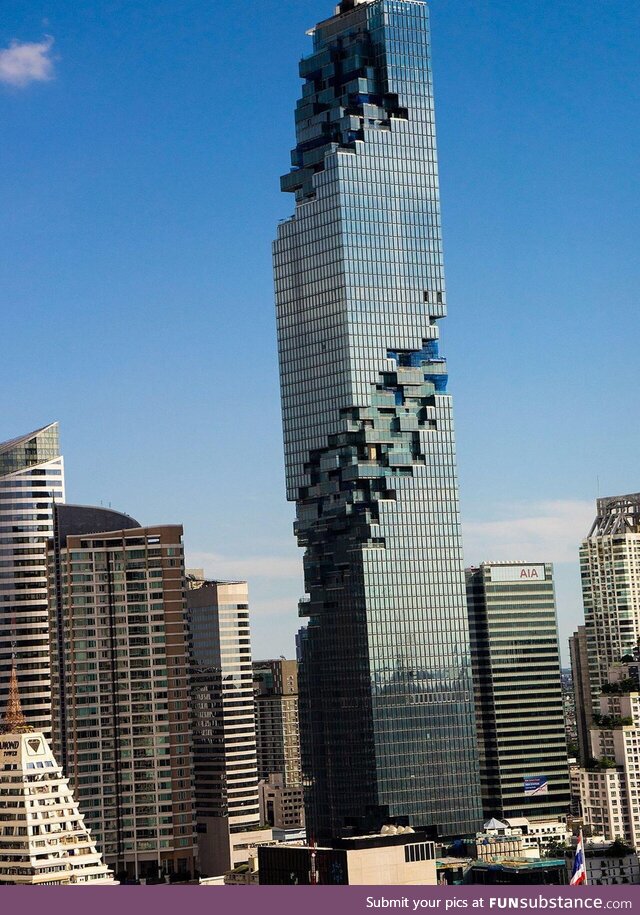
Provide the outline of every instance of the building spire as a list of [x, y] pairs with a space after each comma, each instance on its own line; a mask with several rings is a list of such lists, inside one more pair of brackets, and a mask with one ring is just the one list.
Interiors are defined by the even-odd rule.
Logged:
[[13, 658], [9, 687], [9, 696], [6, 708], [2, 730], [5, 733], [24, 733], [32, 730], [27, 722], [22, 709], [19, 692], [16, 664], [15, 658]]

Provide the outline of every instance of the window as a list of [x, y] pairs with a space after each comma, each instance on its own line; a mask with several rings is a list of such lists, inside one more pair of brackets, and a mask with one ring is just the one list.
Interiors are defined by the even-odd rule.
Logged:
[[418, 843], [414, 844], [408, 845], [405, 848], [405, 859], [406, 863], [431, 860], [434, 858], [434, 846], [430, 843]]

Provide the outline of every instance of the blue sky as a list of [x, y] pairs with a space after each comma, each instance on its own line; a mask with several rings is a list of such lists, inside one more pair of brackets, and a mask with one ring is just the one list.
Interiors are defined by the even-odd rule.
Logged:
[[[279, 192], [278, 176], [287, 170], [298, 90], [297, 60], [310, 47], [304, 31], [333, 10], [330, 0], [249, 0], [225, 4], [191, 0], [3, 0], [0, 35], [0, 299], [4, 333], [0, 441], [60, 419], [70, 501], [111, 504], [146, 523], [183, 522], [188, 558], [216, 577], [248, 577], [251, 586], [254, 655], [293, 655], [297, 598], [302, 594], [301, 559], [291, 533], [292, 511], [284, 495], [270, 247], [277, 220], [290, 214], [293, 201]], [[638, 359], [640, 84], [636, 76], [640, 6], [623, 0], [434, 0], [431, 9], [449, 316], [442, 329], [456, 411], [466, 559], [555, 560], [562, 642], [582, 618], [576, 550], [593, 517], [595, 496], [639, 490]]]

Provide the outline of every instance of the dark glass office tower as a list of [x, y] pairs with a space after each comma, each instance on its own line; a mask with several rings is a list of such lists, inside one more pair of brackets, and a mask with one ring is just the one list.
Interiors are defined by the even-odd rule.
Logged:
[[489, 562], [467, 571], [467, 587], [477, 719], [481, 785], [485, 817], [541, 819], [567, 815], [570, 803], [570, 788], [561, 677], [553, 568], [550, 564], [525, 564], [518, 562]]
[[481, 820], [469, 647], [461, 553], [454, 437], [446, 365], [439, 352], [439, 321], [446, 312], [442, 258], [427, 6], [418, 0], [348, 0], [313, 30], [314, 52], [301, 63], [303, 90], [296, 112], [297, 145], [282, 188], [296, 193], [295, 216], [281, 223], [274, 249], [281, 383], [288, 498], [297, 502], [296, 536], [305, 550], [306, 598], [300, 606], [309, 623], [301, 645], [301, 707], [304, 775], [309, 829], [317, 838], [334, 834], [378, 807], [447, 835], [474, 830]]

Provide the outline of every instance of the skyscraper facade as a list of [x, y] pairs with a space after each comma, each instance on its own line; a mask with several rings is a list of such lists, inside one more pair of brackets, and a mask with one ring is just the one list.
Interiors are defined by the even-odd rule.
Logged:
[[565, 815], [569, 810], [570, 792], [553, 570], [550, 564], [505, 563], [487, 563], [467, 571], [467, 589], [475, 690], [483, 804], [485, 816], [503, 818], [543, 818]]
[[299, 608], [309, 621], [302, 645], [300, 692], [303, 766], [308, 824], [315, 836], [327, 837], [377, 807], [448, 834], [475, 830], [481, 819], [468, 630], [461, 551], [454, 436], [446, 364], [439, 353], [439, 322], [446, 312], [442, 254], [427, 5], [419, 0], [344, 0], [333, 16], [313, 29], [314, 52], [299, 65], [304, 84], [296, 112], [297, 145], [281, 188], [296, 193], [295, 215], [280, 224], [274, 254], [287, 493], [297, 506], [296, 532], [304, 553], [306, 597]]
[[580, 625], [569, 639], [569, 644], [574, 698], [579, 762], [584, 766], [588, 760], [591, 752], [589, 731], [592, 725], [594, 711], [591, 696], [591, 684], [589, 673], [586, 627]]
[[581, 545], [580, 557], [591, 702], [593, 709], [597, 709], [602, 684], [608, 682], [610, 668], [626, 656], [632, 656], [640, 644], [640, 493], [597, 499], [597, 516], [588, 535]]
[[255, 698], [258, 775], [260, 779], [268, 779], [271, 774], [280, 773], [287, 787], [302, 787], [301, 768], [298, 695], [298, 670], [296, 661], [281, 659], [253, 662], [253, 674]]
[[621, 838], [636, 850], [640, 844], [640, 688], [638, 682], [638, 664], [619, 663], [611, 666], [607, 682], [602, 683], [598, 703], [598, 711], [594, 710], [590, 732], [590, 753], [586, 764], [572, 774], [580, 800], [580, 811], [585, 823], [592, 827], [594, 834], [610, 839]]
[[[49, 585], [55, 755], [65, 759], [66, 772], [98, 848], [117, 874], [132, 878], [155, 878], [169, 874], [187, 876], [195, 872], [196, 848], [192, 744], [182, 528], [176, 525], [141, 528], [132, 518], [104, 510], [63, 505], [57, 512], [56, 533], [49, 546]], [[101, 522], [101, 530], [85, 531]]]
[[191, 674], [191, 702], [194, 739], [195, 793], [200, 869], [207, 876], [218, 876], [242, 861], [247, 844], [246, 833], [260, 826], [260, 820], [248, 596], [247, 582], [223, 582], [191, 578], [187, 595]]
[[46, 568], [47, 540], [53, 534], [53, 505], [64, 501], [64, 465], [59, 449], [59, 432], [57, 422], [26, 435], [0, 444], [0, 708], [7, 703], [12, 659], [15, 655], [23, 707], [29, 724], [49, 738], [51, 734], [51, 683], [50, 674]]

